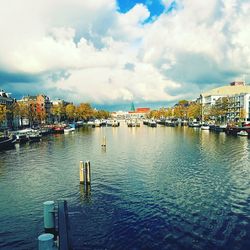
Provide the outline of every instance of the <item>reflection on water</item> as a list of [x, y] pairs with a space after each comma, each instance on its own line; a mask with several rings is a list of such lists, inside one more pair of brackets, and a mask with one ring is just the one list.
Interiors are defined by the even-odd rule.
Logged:
[[[36, 249], [36, 238], [43, 231], [42, 203], [47, 200], [67, 199], [69, 205], [71, 226], [75, 246], [81, 249], [248, 249], [250, 242], [250, 186], [249, 139], [228, 136], [198, 129], [162, 127], [152, 128], [144, 126], [137, 128], [127, 128], [125, 123], [118, 128], [111, 128], [82, 129], [72, 134], [49, 136], [40, 143], [22, 145], [13, 150], [0, 153], [0, 185], [1, 193], [0, 208], [0, 249]], [[91, 160], [92, 182], [87, 188], [79, 184], [79, 160]], [[107, 147], [101, 147], [102, 137], [106, 135]]]

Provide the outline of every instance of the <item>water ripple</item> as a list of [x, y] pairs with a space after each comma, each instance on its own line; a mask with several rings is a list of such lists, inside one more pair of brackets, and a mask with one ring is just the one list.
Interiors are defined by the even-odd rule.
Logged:
[[[0, 152], [0, 166], [1, 210], [0, 249], [31, 249], [36, 247], [36, 238], [42, 230], [42, 203], [46, 200], [57, 200], [64, 197], [69, 201], [70, 218], [75, 249], [248, 249], [250, 242], [250, 190], [249, 186], [250, 168], [249, 140], [188, 128], [175, 128], [161, 127], [154, 129], [143, 126], [137, 129], [129, 129], [123, 125], [119, 128], [84, 129], [70, 135], [49, 136], [40, 143], [28, 144], [6, 152]], [[79, 185], [79, 160], [91, 160], [92, 184], [89, 193], [85, 192], [83, 186]], [[104, 151], [99, 144], [104, 134], [107, 138], [107, 147]]]

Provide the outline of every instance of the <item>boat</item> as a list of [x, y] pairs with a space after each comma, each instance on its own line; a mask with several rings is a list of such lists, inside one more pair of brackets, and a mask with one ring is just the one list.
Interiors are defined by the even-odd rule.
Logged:
[[187, 126], [188, 125], [188, 121], [184, 120], [182, 121], [181, 122], [181, 126]]
[[88, 128], [89, 127], [95, 128], [95, 124], [94, 121], [88, 121], [87, 124]]
[[82, 127], [84, 123], [84, 121], [80, 120], [82, 121], [77, 121], [76, 123], [77, 127]]
[[56, 126], [52, 128], [52, 133], [55, 134], [63, 134], [64, 132], [64, 126]]
[[27, 135], [29, 142], [37, 142], [41, 141], [42, 135], [38, 132], [40, 131], [33, 131], [31, 132]]
[[27, 142], [29, 141], [28, 134], [29, 133], [33, 130], [31, 129], [22, 129], [24, 130], [19, 130], [14, 132], [13, 134], [13, 138], [14, 138], [13, 142], [16, 143], [22, 144]]
[[107, 120], [106, 125], [108, 127], [112, 126], [113, 122], [112, 120]]
[[201, 130], [209, 130], [210, 129], [209, 125], [204, 124], [201, 126]]
[[196, 128], [200, 128], [201, 126], [201, 124], [197, 122], [192, 122], [188, 124], [189, 127]]
[[243, 130], [239, 131], [241, 132], [237, 132], [237, 135], [240, 136], [248, 136], [248, 132], [247, 132]]
[[148, 123], [148, 126], [153, 127], [157, 127], [157, 125], [156, 121], [152, 120], [151, 119]]
[[119, 127], [120, 125], [120, 124], [117, 120], [113, 120], [112, 125], [112, 127]]
[[140, 127], [140, 122], [139, 122], [136, 120], [130, 119], [132, 120], [127, 121], [127, 126], [130, 127]]
[[149, 121], [146, 119], [147, 120], [143, 120], [143, 125], [148, 125]]
[[134, 121], [130, 120], [128, 121], [127, 122], [127, 126], [130, 127], [135, 127], [135, 125]]
[[2, 150], [6, 150], [14, 148], [14, 144], [12, 139], [8, 137], [0, 137], [0, 151]]
[[100, 127], [104, 127], [107, 126], [107, 120], [102, 119], [100, 122]]
[[212, 129], [214, 130], [212, 131], [219, 132], [225, 132], [227, 127], [227, 125], [215, 125]]
[[94, 121], [95, 128], [96, 127], [100, 127], [101, 125], [101, 121], [97, 119]]
[[39, 131], [40, 135], [45, 136], [50, 134], [51, 132], [51, 128], [45, 128], [47, 127], [43, 128], [40, 128]]
[[69, 126], [65, 128], [64, 129], [64, 133], [67, 134], [71, 132], [74, 132], [75, 130], [76, 129]]

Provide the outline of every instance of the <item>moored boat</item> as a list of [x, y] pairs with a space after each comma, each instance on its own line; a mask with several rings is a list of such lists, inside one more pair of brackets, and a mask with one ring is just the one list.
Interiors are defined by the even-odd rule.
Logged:
[[237, 135], [240, 136], [248, 136], [248, 132], [243, 130], [239, 131], [241, 132], [237, 132]]
[[204, 124], [201, 126], [201, 130], [209, 130], [210, 129], [209, 125]]
[[13, 134], [13, 138], [14, 138], [13, 142], [16, 143], [22, 144], [27, 142], [29, 141], [28, 134], [33, 130], [31, 129], [22, 129], [24, 130], [19, 130], [14, 132]]
[[75, 130], [76, 129], [71, 127], [67, 127], [65, 128], [64, 129], [64, 133], [67, 134], [71, 132], [74, 132]]
[[6, 150], [14, 148], [14, 144], [12, 139], [8, 137], [0, 137], [0, 151], [2, 150]]
[[112, 125], [112, 127], [119, 127], [120, 125], [120, 124], [117, 120], [113, 120]]
[[101, 121], [97, 119], [94, 121], [95, 128], [96, 127], [100, 127], [101, 125]]
[[190, 127], [195, 128], [200, 128], [201, 126], [202, 125], [198, 122], [191, 122], [187, 125]]
[[152, 120], [151, 119], [148, 123], [148, 126], [153, 127], [157, 127], [157, 125], [156, 121]]
[[52, 128], [52, 133], [55, 134], [63, 134], [64, 132], [64, 126], [56, 126]]
[[29, 142], [37, 142], [41, 141], [42, 135], [38, 132], [40, 131], [34, 131], [30, 132], [27, 136], [29, 140]]

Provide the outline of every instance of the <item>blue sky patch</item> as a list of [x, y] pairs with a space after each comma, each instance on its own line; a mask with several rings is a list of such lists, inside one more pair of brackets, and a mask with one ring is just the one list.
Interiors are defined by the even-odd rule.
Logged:
[[153, 20], [155, 16], [159, 16], [160, 15], [164, 12], [165, 8], [161, 0], [117, 0], [118, 10], [119, 12], [124, 13], [128, 12], [131, 9], [137, 4], [144, 4], [148, 9], [150, 13], [150, 16], [148, 20], [146, 21], [150, 21]]

